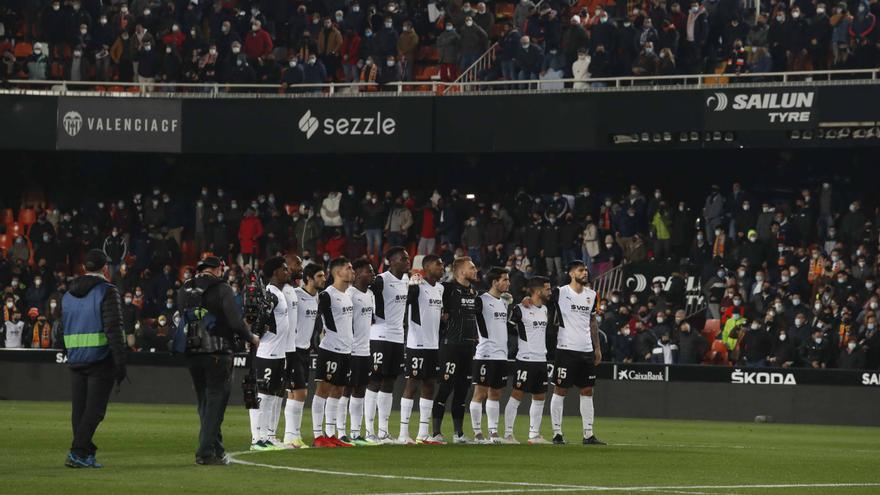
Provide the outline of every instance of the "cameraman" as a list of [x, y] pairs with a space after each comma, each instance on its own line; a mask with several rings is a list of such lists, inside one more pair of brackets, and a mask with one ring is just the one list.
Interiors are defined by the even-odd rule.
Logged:
[[221, 260], [210, 255], [198, 263], [196, 276], [185, 283], [179, 292], [178, 305], [182, 315], [181, 324], [174, 346], [175, 351], [186, 353], [188, 366], [197, 395], [200, 420], [199, 447], [196, 453], [196, 465], [226, 465], [230, 463], [221, 440], [221, 426], [230, 393], [233, 364], [233, 337], [236, 336], [255, 347], [259, 345], [259, 339], [249, 331], [238, 311], [231, 287], [222, 280], [223, 268]]

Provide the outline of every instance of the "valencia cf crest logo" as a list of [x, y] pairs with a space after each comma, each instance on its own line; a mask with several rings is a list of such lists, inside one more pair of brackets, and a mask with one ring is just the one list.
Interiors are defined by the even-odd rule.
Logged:
[[557, 384], [561, 385], [562, 381], [562, 379], [560, 378], [558, 379], [557, 380]]
[[379, 367], [378, 365], [374, 364], [373, 366], [373, 370], [376, 371], [378, 371]]
[[415, 368], [412, 372], [413, 377], [417, 376], [418, 374], [418, 370], [415, 370]]
[[486, 380], [486, 378], [485, 377], [481, 377], [480, 380], [481, 382], [485, 382]]
[[444, 380], [448, 381], [450, 377], [450, 375], [448, 374], [444, 374]]
[[516, 385], [515, 386], [517, 389], [522, 388], [522, 382], [516, 382]]
[[328, 381], [332, 379], [332, 374], [327, 373], [326, 378]]

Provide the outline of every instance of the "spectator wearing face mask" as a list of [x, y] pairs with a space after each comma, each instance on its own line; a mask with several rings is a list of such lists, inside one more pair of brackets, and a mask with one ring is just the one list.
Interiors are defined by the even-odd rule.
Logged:
[[461, 58], [459, 68], [463, 72], [472, 65], [488, 48], [488, 34], [479, 25], [475, 24], [473, 19], [469, 14], [465, 18], [463, 26], [460, 27], [461, 49]]
[[811, 337], [804, 341], [799, 348], [799, 356], [804, 366], [816, 369], [826, 368], [830, 365], [833, 358], [832, 349], [829, 342], [824, 337], [822, 331], [818, 329], [814, 329], [811, 333]]
[[768, 365], [767, 360], [771, 353], [773, 342], [770, 334], [760, 321], [756, 320], [751, 322], [740, 343], [740, 359], [743, 364], [748, 367], [764, 367]]
[[611, 338], [611, 343], [614, 355], [614, 362], [625, 363], [630, 363], [634, 361], [634, 339], [627, 321], [619, 325], [619, 331]]
[[468, 256], [471, 257], [476, 266], [481, 266], [482, 258], [483, 232], [475, 216], [471, 216], [467, 220], [464, 227], [461, 239], [461, 243], [467, 250]]
[[669, 333], [662, 333], [655, 346], [652, 350], [651, 362], [657, 364], [677, 364], [679, 361], [679, 347], [675, 342], [671, 341]]
[[36, 43], [31, 54], [26, 58], [25, 65], [28, 80], [44, 80], [48, 78], [49, 60], [41, 44]]
[[[306, 60], [306, 64], [303, 68], [304, 74], [304, 84], [323, 84], [327, 82], [328, 75], [324, 64], [319, 60], [317, 58], [316, 54], [311, 53]], [[312, 92], [321, 92], [321, 87], [313, 87], [306, 90]]]
[[377, 78], [377, 83], [379, 83], [384, 91], [397, 91], [397, 86], [392, 84], [402, 80], [402, 72], [399, 62], [392, 56], [388, 56], [384, 66], [380, 68], [378, 77]]
[[461, 50], [461, 39], [452, 22], [446, 22], [443, 33], [437, 37], [436, 46], [439, 54], [440, 70], [440, 76], [442, 81], [449, 82], [453, 81], [457, 78], [459, 73], [458, 69]]
[[383, 22], [381, 29], [374, 33], [377, 45], [378, 55], [384, 58], [395, 55], [397, 52], [398, 34], [394, 27], [394, 23], [392, 17], [386, 17]]

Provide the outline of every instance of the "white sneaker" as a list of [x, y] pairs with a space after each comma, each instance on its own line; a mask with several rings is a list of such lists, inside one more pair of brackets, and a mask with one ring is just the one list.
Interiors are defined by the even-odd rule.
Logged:
[[550, 444], [552, 443], [541, 436], [536, 436], [538, 437], [529, 438], [528, 443], [528, 445], [545, 445]]
[[520, 443], [512, 434], [511, 434], [504, 436], [503, 443], [505, 444], [516, 445]]
[[433, 436], [429, 436], [422, 442], [425, 443], [436, 444], [440, 444], [444, 445], [448, 443], [447, 442], [445, 438], [442, 434], [438, 434]]
[[487, 443], [496, 444], [501, 444], [505, 441], [501, 438], [497, 432], [492, 432]]
[[397, 439], [397, 444], [402, 445], [414, 445], [417, 443], [411, 437], [407, 436], [402, 436]]
[[379, 443], [385, 445], [390, 445], [395, 443], [394, 439], [389, 436], [389, 435], [385, 434], [384, 435], [377, 437], [378, 444]]
[[463, 435], [459, 435], [455, 434], [453, 438], [453, 443], [456, 444], [471, 444], [472, 442], [467, 438]]
[[486, 444], [490, 442], [484, 437], [484, 436], [481, 432], [474, 434], [473, 444]]
[[370, 442], [377, 445], [381, 443], [378, 437], [374, 434], [367, 434], [365, 438], [367, 442]]

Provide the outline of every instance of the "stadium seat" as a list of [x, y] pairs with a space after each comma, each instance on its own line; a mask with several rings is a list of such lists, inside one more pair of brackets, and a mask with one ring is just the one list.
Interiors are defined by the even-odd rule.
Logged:
[[709, 349], [704, 359], [704, 364], [725, 365], [730, 365], [728, 355], [728, 350], [725, 344], [719, 340], [712, 340]]
[[8, 225], [12, 224], [15, 220], [14, 212], [12, 208], [8, 208], [3, 210], [2, 215], [2, 222], [4, 225]]
[[8, 250], [12, 245], [12, 236], [5, 234], [0, 234], [0, 249], [4, 252], [8, 251]]
[[721, 332], [720, 320], [716, 319], [707, 319], [705, 326], [701, 332], [704, 337], [710, 342], [714, 341]]
[[429, 65], [417, 67], [413, 78], [417, 81], [432, 81], [435, 76], [439, 75], [439, 65]]
[[508, 19], [513, 18], [515, 11], [516, 4], [512, 3], [497, 3], [495, 6], [495, 16], [497, 20]]

